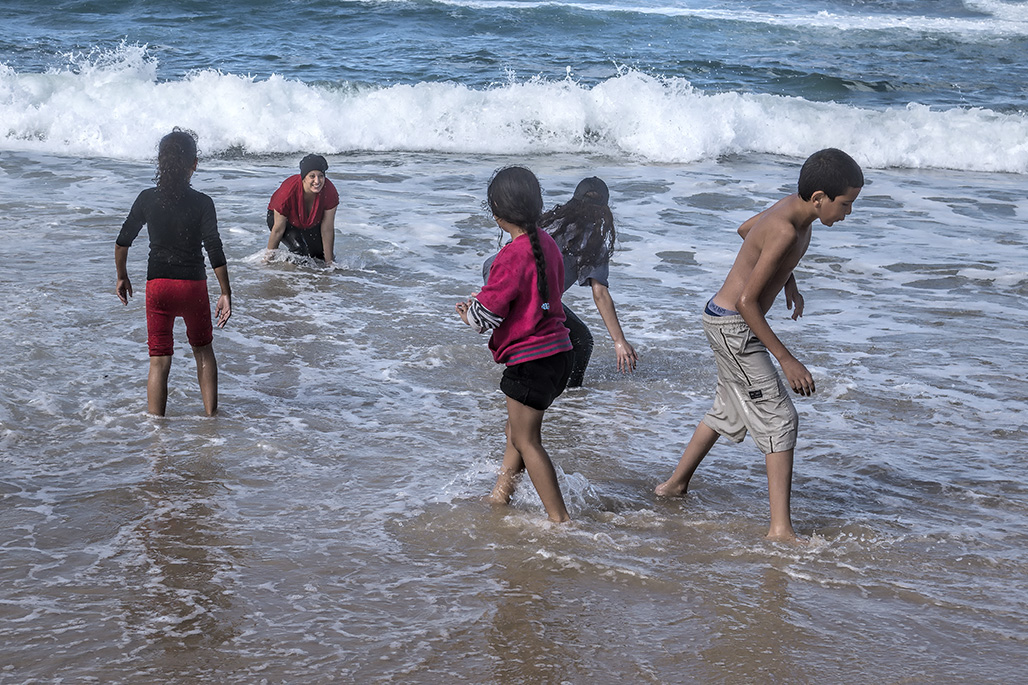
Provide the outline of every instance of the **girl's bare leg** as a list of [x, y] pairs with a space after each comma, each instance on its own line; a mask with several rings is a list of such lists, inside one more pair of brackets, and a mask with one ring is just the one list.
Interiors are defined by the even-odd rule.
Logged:
[[524, 468], [524, 462], [519, 452], [515, 449], [511, 440], [510, 421], [508, 420], [505, 426], [505, 431], [507, 442], [499, 475], [496, 483], [487, 501], [498, 504], [509, 504], [515, 487], [515, 479]]
[[164, 416], [166, 412], [168, 389], [168, 381], [172, 360], [172, 355], [151, 356], [147, 384], [147, 391], [148, 413], [158, 416]]
[[205, 346], [192, 348], [197, 366], [197, 376], [205, 411], [209, 417], [217, 414], [218, 402], [218, 374], [215, 355], [211, 343]]
[[[570, 520], [558, 483], [555, 470], [549, 457], [542, 445], [541, 436], [541, 428], [544, 412], [532, 408], [508, 397], [507, 401], [510, 444], [519, 455], [541, 499], [550, 520], [556, 522], [565, 522]], [[503, 465], [507, 466], [507, 453]]]
[[660, 496], [682, 496], [686, 493], [692, 476], [702, 461], [719, 437], [718, 433], [701, 422], [696, 429], [679, 462], [670, 478], [656, 487], [655, 493]]

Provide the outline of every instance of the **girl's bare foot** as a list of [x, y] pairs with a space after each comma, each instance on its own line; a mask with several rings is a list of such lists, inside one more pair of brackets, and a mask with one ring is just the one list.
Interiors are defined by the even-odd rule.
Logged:
[[805, 546], [810, 544], [810, 540], [806, 538], [802, 538], [797, 536], [791, 528], [787, 530], [775, 532], [770, 530], [765, 538], [774, 542], [781, 542], [798, 546]]
[[686, 495], [688, 484], [679, 484], [675, 483], [671, 480], [668, 480], [657, 486], [654, 491], [656, 495], [663, 497], [680, 497]]

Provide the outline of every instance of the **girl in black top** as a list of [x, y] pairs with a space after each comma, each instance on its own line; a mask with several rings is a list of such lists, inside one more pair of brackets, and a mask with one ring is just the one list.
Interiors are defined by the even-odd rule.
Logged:
[[196, 357], [198, 380], [206, 413], [213, 416], [217, 411], [217, 367], [212, 345], [213, 335], [202, 248], [206, 251], [221, 290], [215, 310], [218, 326], [223, 327], [231, 315], [231, 294], [225, 256], [218, 231], [214, 203], [208, 196], [189, 187], [198, 161], [195, 134], [177, 128], [159, 141], [156, 187], [142, 191], [136, 199], [116, 241], [115, 258], [117, 274], [116, 292], [124, 305], [132, 295], [132, 286], [127, 273], [127, 251], [145, 223], [148, 228], [150, 247], [147, 273], [146, 308], [150, 365], [147, 387], [148, 412], [162, 417], [166, 412], [168, 379], [173, 353], [172, 327], [177, 315], [185, 319], [188, 338]]

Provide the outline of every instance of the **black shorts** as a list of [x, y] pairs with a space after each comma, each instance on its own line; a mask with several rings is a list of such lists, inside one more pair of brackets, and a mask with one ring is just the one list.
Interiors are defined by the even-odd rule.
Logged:
[[548, 408], [552, 403], [566, 388], [573, 367], [573, 353], [569, 350], [544, 358], [507, 366], [504, 371], [500, 386], [505, 395], [527, 406], [542, 411]]

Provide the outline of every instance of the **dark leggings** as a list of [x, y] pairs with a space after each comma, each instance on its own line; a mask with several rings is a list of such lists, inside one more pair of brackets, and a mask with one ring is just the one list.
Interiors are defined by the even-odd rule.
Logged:
[[[308, 256], [323, 260], [325, 259], [320, 224], [307, 229], [301, 229], [288, 223], [282, 238], [281, 243], [292, 252], [304, 256]], [[273, 229], [274, 221], [274, 210], [268, 210], [267, 221], [269, 229]]]
[[566, 387], [580, 387], [583, 382], [584, 374], [590, 360], [593, 348], [593, 337], [584, 322], [565, 305], [562, 306], [566, 318], [565, 325], [569, 330], [570, 338], [573, 348], [573, 364], [571, 374]]

